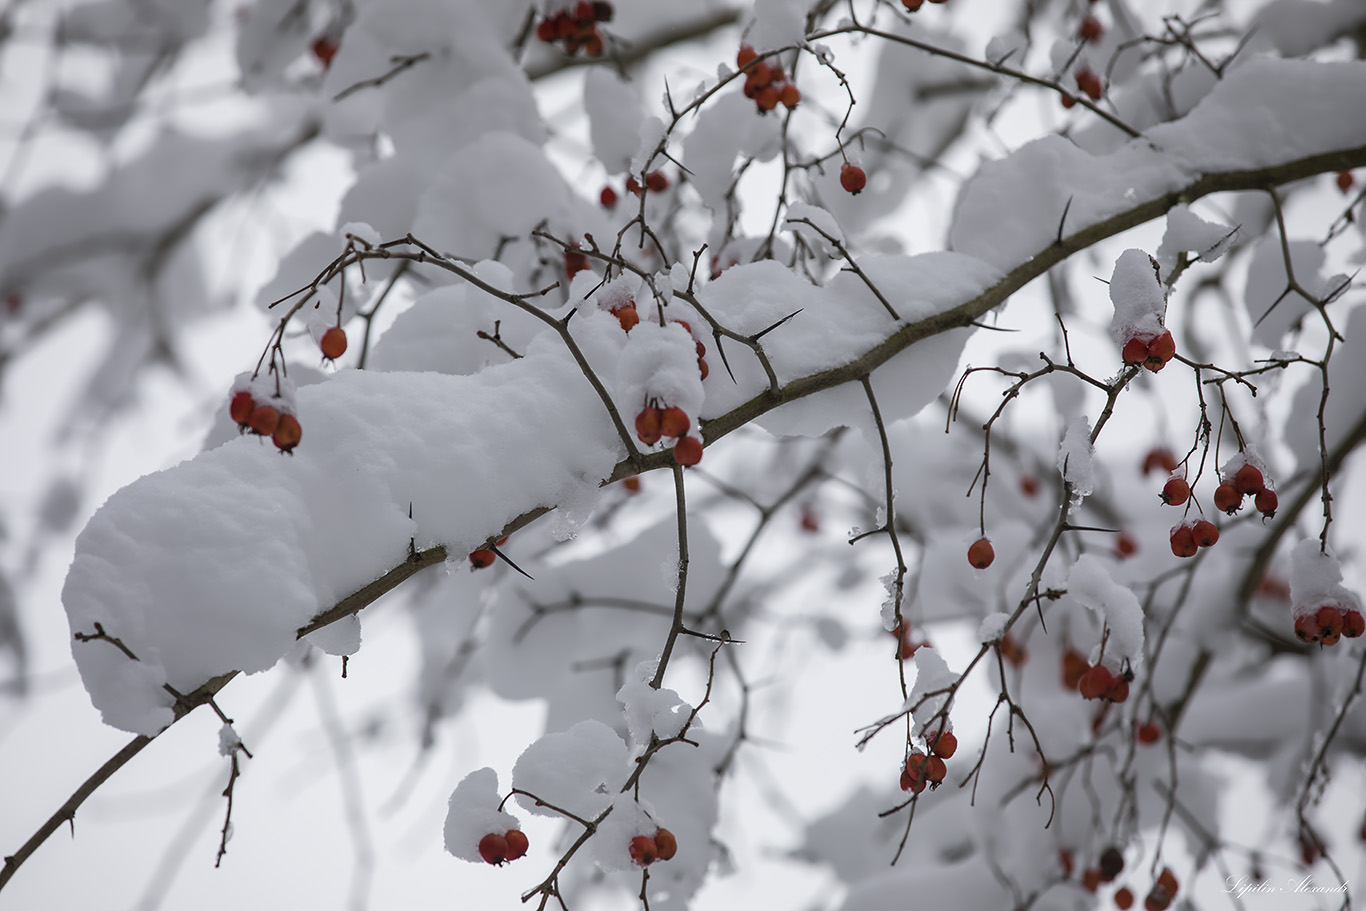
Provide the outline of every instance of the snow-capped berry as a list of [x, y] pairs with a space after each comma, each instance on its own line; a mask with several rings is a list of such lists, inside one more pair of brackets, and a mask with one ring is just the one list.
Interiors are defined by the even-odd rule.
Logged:
[[628, 332], [635, 326], [639, 324], [640, 320], [638, 312], [634, 303], [631, 303], [615, 308], [609, 311], [612, 315], [616, 316], [622, 329]]
[[1254, 507], [1266, 518], [1270, 518], [1274, 516], [1278, 506], [1278, 497], [1275, 491], [1269, 488], [1264, 488], [1257, 492], [1254, 499]]
[[1225, 481], [1216, 488], [1213, 501], [1216, 509], [1231, 515], [1235, 513], [1241, 508], [1243, 500], [1243, 494], [1238, 491], [1236, 485], [1230, 481]]
[[1168, 480], [1159, 496], [1165, 505], [1180, 506], [1188, 500], [1190, 493], [1189, 485], [1184, 478], [1174, 477]]
[[1343, 612], [1342, 629], [1341, 636], [1348, 638], [1357, 638], [1366, 633], [1366, 618], [1357, 610], [1350, 609]]
[[1262, 490], [1265, 485], [1264, 477], [1259, 469], [1250, 464], [1245, 464], [1234, 474], [1233, 483], [1239, 493], [1246, 495], [1252, 495]]
[[958, 744], [956, 737], [951, 731], [946, 730], [941, 732], [936, 731], [929, 733], [926, 737], [928, 747], [933, 754], [943, 759], [950, 759], [956, 752]]
[[1317, 641], [1319, 637], [1315, 616], [1311, 614], [1297, 616], [1294, 622], [1294, 630], [1297, 637], [1300, 641], [1308, 643]]
[[1115, 677], [1104, 665], [1097, 665], [1088, 669], [1079, 682], [1078, 688], [1083, 698], [1090, 700], [1099, 698], [1108, 692], [1115, 683]]
[[653, 838], [656, 846], [658, 859], [662, 861], [671, 860], [677, 853], [677, 840], [671, 831], [661, 827], [656, 832]]
[[852, 195], [858, 195], [866, 186], [866, 175], [862, 168], [846, 162], [841, 168], [839, 178], [841, 186]]
[[1198, 551], [1198, 546], [1195, 541], [1191, 526], [1183, 524], [1172, 529], [1170, 533], [1170, 545], [1174, 556], [1185, 558], [1194, 556]]
[[654, 839], [649, 836], [635, 836], [631, 841], [629, 847], [629, 853], [633, 862], [642, 867], [651, 865], [658, 858], [658, 848]]
[[1133, 336], [1124, 345], [1121, 352], [1122, 362], [1127, 365], [1136, 365], [1143, 364], [1148, 358], [1148, 343], [1142, 339]]
[[515, 860], [525, 855], [529, 847], [528, 837], [519, 829], [510, 829], [503, 836], [507, 847], [506, 854], [506, 860], [510, 861]]
[[699, 464], [703, 455], [703, 445], [697, 437], [682, 437], [675, 445], [673, 451], [674, 457], [680, 465], [689, 466]]
[[336, 360], [346, 352], [348, 340], [345, 332], [340, 326], [333, 326], [325, 331], [320, 341], [320, 348], [324, 357], [329, 360]]
[[301, 440], [302, 432], [300, 423], [294, 415], [286, 413], [280, 416], [272, 436], [272, 440], [275, 446], [283, 452], [290, 452]]
[[236, 393], [230, 401], [229, 411], [231, 419], [239, 425], [244, 426], [249, 423], [250, 417], [256, 406], [254, 399], [250, 392], [244, 390]]
[[504, 836], [494, 833], [488, 833], [480, 841], [478, 847], [479, 853], [486, 863], [497, 865], [502, 863], [507, 859], [508, 845]]
[[987, 538], [983, 537], [973, 542], [968, 549], [968, 562], [977, 569], [986, 569], [994, 562], [994, 549]]
[[680, 408], [676, 406], [670, 406], [662, 412], [659, 426], [660, 432], [663, 436], [676, 438], [685, 436], [690, 425], [690, 421], [687, 414]]
[[662, 409], [652, 406], [647, 406], [636, 416], [635, 423], [638, 439], [647, 446], [656, 444], [662, 436], [661, 427]]
[[1200, 547], [1210, 547], [1217, 543], [1219, 536], [1219, 531], [1213, 523], [1204, 519], [1197, 521], [1191, 529], [1194, 542]]
[[279, 421], [279, 410], [269, 405], [258, 405], [251, 413], [248, 423], [253, 432], [263, 436], [271, 436], [274, 432]]
[[480, 549], [470, 552], [469, 559], [474, 569], [480, 569], [485, 568], [493, 564], [496, 560], [496, 554], [492, 549]]

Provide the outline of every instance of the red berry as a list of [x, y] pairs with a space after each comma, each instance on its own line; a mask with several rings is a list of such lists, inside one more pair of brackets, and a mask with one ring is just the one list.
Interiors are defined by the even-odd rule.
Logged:
[[1360, 611], [1350, 609], [1343, 612], [1342, 630], [1341, 635], [1347, 638], [1357, 638], [1366, 633], [1366, 620]]
[[1254, 507], [1266, 518], [1270, 518], [1274, 516], [1278, 506], [1278, 497], [1275, 491], [1269, 488], [1264, 488], [1257, 492], [1254, 499]]
[[938, 756], [928, 756], [925, 761], [925, 776], [931, 782], [935, 784], [942, 783], [947, 774], [946, 764], [942, 758]]
[[901, 775], [901, 787], [903, 791], [910, 790], [916, 793], [920, 793], [929, 781], [927, 761], [928, 757], [918, 752], [913, 752], [908, 756]]
[[544, 43], [552, 43], [557, 40], [558, 36], [557, 22], [552, 19], [544, 19], [538, 25], [536, 31], [537, 38]]
[[968, 562], [977, 569], [986, 569], [994, 562], [994, 549], [987, 538], [983, 537], [973, 542], [968, 549]]
[[274, 407], [267, 405], [258, 405], [251, 413], [248, 423], [253, 432], [263, 436], [272, 436], [279, 422], [279, 412]]
[[1074, 860], [1073, 853], [1067, 849], [1063, 848], [1058, 851], [1059, 863], [1062, 869], [1064, 878], [1070, 878], [1074, 869]]
[[1085, 66], [1076, 71], [1075, 77], [1079, 88], [1093, 100], [1099, 100], [1104, 92], [1103, 85], [1098, 75]]
[[663, 411], [657, 407], [647, 406], [636, 416], [635, 423], [638, 439], [647, 446], [653, 445], [658, 442], [662, 435], [661, 428], [661, 422]]
[[625, 189], [629, 192], [638, 197], [642, 194], [642, 188], [634, 175], [628, 175], [625, 185]]
[[1179, 466], [1179, 462], [1171, 451], [1165, 448], [1155, 448], [1148, 451], [1145, 455], [1141, 469], [1144, 476], [1155, 470], [1159, 469], [1168, 473], [1174, 472]]
[[1172, 529], [1170, 535], [1170, 545], [1174, 555], [1182, 558], [1194, 556], [1198, 551], [1198, 546], [1195, 541], [1191, 527], [1187, 525], [1181, 525]]
[[594, 8], [594, 4], [588, 0], [579, 0], [574, 7], [574, 17], [581, 22], [593, 22], [596, 18]]
[[572, 279], [574, 275], [581, 271], [588, 269], [588, 262], [586, 257], [583, 253], [573, 249], [565, 250], [564, 257], [564, 264], [567, 277]]
[[839, 179], [842, 187], [852, 195], [857, 195], [866, 187], [866, 175], [862, 168], [852, 164], [847, 163], [842, 166]]
[[1097, 891], [1102, 881], [1101, 871], [1097, 868], [1089, 868], [1083, 872], [1081, 884], [1085, 891], [1093, 893]]
[[1243, 495], [1237, 489], [1234, 483], [1230, 481], [1225, 481], [1216, 488], [1213, 499], [1215, 508], [1230, 515], [1235, 513], [1242, 507]]
[[231, 419], [240, 425], [247, 425], [256, 406], [255, 402], [250, 392], [240, 391], [231, 398], [229, 411]]
[[1082, 21], [1079, 32], [1081, 38], [1085, 41], [1092, 43], [1097, 42], [1103, 34], [1104, 30], [1100, 22], [1095, 17], [1087, 15]]
[[709, 368], [705, 360], [699, 357], [698, 362], [698, 367], [701, 380], [705, 380], [709, 374]]
[[496, 559], [496, 555], [494, 551], [490, 549], [479, 549], [469, 553], [469, 559], [474, 569], [480, 569], [485, 568], [493, 564]]
[[1148, 356], [1148, 344], [1142, 339], [1135, 337], [1129, 339], [1124, 345], [1121, 352], [1122, 362], [1127, 365], [1136, 365], [1144, 363]]
[[1129, 888], [1125, 887], [1116, 891], [1113, 897], [1115, 905], [1122, 911], [1129, 911], [1134, 902], [1134, 896], [1132, 892]]
[[1253, 495], [1264, 489], [1265, 484], [1262, 472], [1254, 466], [1249, 464], [1245, 464], [1234, 474], [1233, 482], [1238, 492], [1245, 495]]
[[747, 87], [754, 93], [770, 84], [773, 78], [772, 69], [767, 62], [761, 60], [750, 66], [747, 71]]
[[1118, 535], [1115, 545], [1115, 555], [1117, 559], [1124, 560], [1136, 553], [1138, 549], [1137, 541], [1127, 531], [1123, 531]]
[[1007, 633], [1001, 640], [999, 647], [1002, 656], [1006, 662], [1016, 667], [1023, 666], [1027, 661], [1028, 653], [1024, 646], [1017, 641], [1011, 634]]
[[1078, 688], [1083, 698], [1090, 700], [1100, 698], [1115, 684], [1115, 677], [1104, 665], [1096, 665], [1085, 672], [1078, 684]]
[[958, 745], [956, 737], [952, 732], [947, 730], [942, 732], [932, 732], [927, 735], [927, 744], [933, 754], [943, 759], [949, 759], [955, 754]]
[[801, 91], [792, 83], [786, 83], [782, 88], [779, 94], [779, 100], [783, 105], [789, 109], [795, 108], [801, 101]]
[[272, 436], [273, 444], [283, 452], [290, 452], [300, 442], [302, 433], [300, 423], [294, 415], [286, 413], [280, 416]]
[[695, 437], [682, 437], [674, 446], [673, 453], [676, 460], [680, 465], [689, 466], [698, 464], [702, 460], [703, 446], [700, 440]]
[[771, 84], [764, 87], [757, 92], [755, 96], [755, 102], [757, 107], [760, 112], [767, 112], [773, 110], [779, 102], [779, 92], [777, 88]]
[[1170, 867], [1164, 867], [1157, 880], [1157, 885], [1166, 891], [1169, 897], [1174, 897], [1179, 890], [1178, 882], [1173, 872]]
[[1341, 171], [1336, 176], [1336, 184], [1339, 190], [1344, 194], [1350, 191], [1355, 182], [1353, 173], [1350, 171]]
[[1294, 622], [1294, 630], [1297, 637], [1300, 641], [1308, 643], [1318, 641], [1319, 635], [1315, 616], [1311, 613], [1297, 616]]
[[1331, 644], [1326, 641], [1331, 637], [1336, 642], [1344, 627], [1342, 612], [1336, 607], [1324, 605], [1314, 614], [1314, 621], [1320, 640], [1327, 644]]
[[520, 829], [513, 829], [508, 831], [503, 835], [507, 846], [506, 860], [511, 861], [519, 858], [525, 855], [529, 847], [528, 837]]
[[1124, 703], [1128, 698], [1130, 687], [1128, 679], [1122, 675], [1114, 677], [1114, 682], [1102, 694], [1102, 698], [1114, 703]]
[[670, 406], [663, 411], [660, 420], [660, 430], [661, 436], [679, 438], [685, 435], [690, 425], [690, 421], [687, 414], [680, 408], [676, 406]]
[[669, 861], [677, 854], [677, 840], [671, 831], [665, 828], [659, 828], [653, 837], [656, 846], [658, 859], [662, 861]]
[[916, 12], [922, 7], [924, 0], [902, 0], [903, 6], [910, 12]]
[[1213, 523], [1202, 518], [1196, 522], [1192, 528], [1193, 539], [1199, 547], [1211, 547], [1219, 540], [1219, 531]]
[[324, 357], [329, 360], [336, 360], [344, 354], [347, 348], [347, 337], [345, 331], [339, 326], [333, 326], [325, 331], [320, 341], [320, 347]]
[[812, 534], [820, 532], [820, 523], [818, 515], [810, 507], [802, 509], [799, 526], [802, 531]]
[[663, 171], [655, 170], [645, 175], [645, 185], [648, 191], [658, 193], [663, 192], [668, 189], [670, 183]]
[[1149, 341], [1144, 366], [1152, 372], [1159, 372], [1175, 355], [1176, 348], [1174, 340], [1170, 332], [1165, 332]]
[[494, 833], [489, 833], [480, 840], [478, 847], [479, 852], [484, 861], [490, 864], [497, 865], [503, 863], [507, 858], [508, 844], [504, 836]]
[[658, 848], [654, 839], [649, 836], [637, 836], [631, 839], [629, 847], [629, 853], [633, 862], [642, 867], [649, 866], [658, 858]]
[[1064, 109], [1070, 109], [1075, 106], [1076, 100], [1074, 97], [1068, 94], [1059, 95], [1061, 104]]
[[1089, 669], [1089, 663], [1084, 655], [1075, 649], [1070, 648], [1063, 654], [1062, 665], [1062, 679], [1064, 687], [1069, 690], [1076, 690], [1082, 678]]
[[1031, 498], [1035, 497], [1039, 493], [1040, 485], [1038, 479], [1031, 475], [1023, 475], [1020, 480], [1020, 485], [1021, 493], [1025, 496]]
[[311, 51], [316, 59], [320, 62], [325, 69], [330, 66], [331, 61], [339, 49], [339, 42], [331, 37], [323, 36], [316, 39], [311, 46]]
[[633, 302], [614, 309], [609, 311], [612, 315], [616, 316], [622, 329], [628, 332], [640, 322], [639, 314]]
[[1166, 505], [1179, 506], [1183, 504], [1188, 500], [1190, 493], [1189, 485], [1184, 478], [1174, 477], [1168, 480], [1159, 496]]
[[1140, 744], [1149, 745], [1156, 743], [1161, 738], [1162, 730], [1159, 724], [1156, 721], [1150, 720], [1137, 726], [1135, 733], [1136, 739]]
[[594, 18], [600, 22], [610, 22], [614, 16], [614, 9], [613, 4], [604, 0], [597, 0], [592, 4], [594, 11]]
[[737, 67], [742, 70], [755, 60], [758, 55], [754, 48], [749, 45], [743, 45], [739, 50], [736, 60]]
[[605, 186], [600, 193], [600, 202], [603, 207], [610, 210], [614, 208], [618, 200], [618, 196], [615, 190], [610, 186]]
[[631, 494], [638, 493], [642, 487], [641, 479], [637, 476], [632, 476], [627, 478], [623, 479], [622, 484], [626, 491]]

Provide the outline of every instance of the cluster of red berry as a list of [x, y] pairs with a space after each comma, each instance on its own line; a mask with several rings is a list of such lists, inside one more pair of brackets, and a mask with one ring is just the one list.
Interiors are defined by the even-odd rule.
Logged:
[[1301, 614], [1295, 619], [1294, 627], [1297, 638], [1306, 643], [1317, 642], [1324, 646], [1335, 645], [1342, 637], [1357, 638], [1366, 633], [1366, 621], [1361, 612], [1353, 608], [1344, 608], [1334, 604], [1325, 604], [1316, 609]]
[[1152, 372], [1158, 372], [1175, 356], [1176, 350], [1174, 339], [1169, 331], [1151, 337], [1133, 336], [1124, 345], [1121, 352], [1122, 361], [1127, 365], [1142, 365]]
[[275, 396], [268, 402], [258, 402], [250, 390], [242, 389], [234, 393], [230, 399], [229, 414], [241, 430], [271, 438], [276, 447], [283, 452], [290, 452], [300, 443], [302, 432], [300, 422], [283, 397]]
[[694, 465], [700, 463], [704, 448], [699, 438], [686, 436], [690, 423], [688, 415], [680, 408], [672, 405], [662, 408], [652, 399], [636, 416], [635, 423], [638, 439], [647, 446], [652, 446], [665, 437], [677, 439], [673, 449], [675, 459], [682, 465]]
[[479, 852], [484, 861], [492, 865], [498, 865], [515, 860], [525, 855], [529, 846], [528, 837], [520, 829], [511, 829], [503, 834], [491, 833], [485, 835], [480, 841], [478, 847]]
[[639, 866], [646, 867], [657, 861], [669, 861], [676, 855], [677, 849], [676, 838], [670, 830], [660, 827], [653, 836], [642, 835], [633, 837], [629, 845], [629, 853], [633, 862]]
[[955, 735], [950, 731], [937, 731], [926, 734], [928, 754], [914, 749], [907, 758], [900, 776], [900, 784], [901, 790], [920, 794], [928, 784], [933, 791], [943, 781], [947, 774], [945, 760], [950, 758], [956, 753], [957, 743]]
[[[910, 12], [917, 12], [923, 5], [926, 0], [902, 0], [903, 6]], [[929, 0], [930, 3], [943, 4], [948, 0]]]
[[788, 79], [780, 63], [770, 63], [759, 59], [756, 51], [751, 45], [743, 45], [737, 53], [737, 66], [746, 76], [743, 93], [755, 102], [758, 113], [766, 114], [780, 103], [790, 110], [795, 108], [801, 100], [801, 91]]
[[561, 42], [565, 53], [572, 56], [582, 49], [588, 56], [595, 57], [600, 56], [604, 49], [604, 39], [596, 24], [600, 22], [611, 22], [615, 10], [610, 2], [591, 2], [580, 0], [570, 9], [564, 9], [538, 23], [536, 33], [539, 40], [548, 44]]
[[1063, 654], [1062, 671], [1064, 687], [1069, 690], [1077, 689], [1086, 700], [1102, 699], [1117, 703], [1125, 702], [1129, 694], [1129, 683], [1132, 676], [1130, 672], [1116, 674], [1102, 664], [1092, 666], [1083, 654], [1075, 649], [1070, 648]]
[[[663, 193], [670, 187], [671, 183], [667, 175], [661, 170], [653, 170], [644, 175], [644, 188], [634, 175], [628, 175], [625, 184], [625, 190], [640, 198], [644, 192]], [[600, 202], [603, 207], [609, 210], [614, 209], [619, 199], [619, 195], [613, 187], [609, 185], [603, 188], [600, 194]]]
[[1254, 507], [1266, 518], [1273, 517], [1278, 506], [1278, 497], [1274, 490], [1267, 486], [1262, 472], [1255, 465], [1243, 464], [1235, 473], [1232, 478], [1227, 478], [1215, 489], [1214, 502], [1216, 508], [1230, 515], [1234, 514], [1242, 507], [1245, 496], [1254, 496]]
[[1217, 543], [1219, 536], [1218, 528], [1204, 517], [1193, 521], [1186, 520], [1170, 529], [1169, 542], [1174, 556], [1185, 558], [1193, 557], [1201, 547], [1210, 547]]

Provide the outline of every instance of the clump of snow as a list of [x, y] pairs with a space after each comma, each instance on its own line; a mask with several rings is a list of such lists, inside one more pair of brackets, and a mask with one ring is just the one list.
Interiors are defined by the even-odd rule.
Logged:
[[632, 157], [640, 146], [643, 115], [635, 90], [610, 67], [590, 67], [584, 81], [584, 108], [589, 120], [590, 134], [595, 154], [609, 173], [619, 173], [632, 167]]
[[600, 825], [587, 845], [590, 858], [605, 872], [622, 872], [641, 869], [630, 858], [630, 842], [634, 837], [643, 835], [652, 837], [660, 827], [643, 805], [628, 795], [618, 795], [612, 805], [612, 811]]
[[353, 238], [370, 247], [378, 247], [383, 241], [381, 234], [368, 223], [359, 221], [348, 221], [338, 230], [342, 237], [349, 240]]
[[1057, 457], [1057, 466], [1064, 480], [1072, 485], [1072, 493], [1074, 500], [1088, 496], [1094, 491], [1098, 481], [1098, 471], [1095, 461], [1095, 451], [1090, 440], [1091, 430], [1087, 416], [1079, 415], [1070, 422], [1062, 440]]
[[1314, 614], [1320, 607], [1330, 606], [1345, 610], [1361, 610], [1361, 603], [1355, 594], [1341, 584], [1342, 572], [1337, 558], [1330, 553], [1322, 552], [1318, 539], [1306, 538], [1297, 544], [1292, 552], [1289, 578], [1292, 618]]
[[[838, 255], [838, 250], [822, 235], [827, 235], [841, 242], [845, 241], [844, 233], [835, 217], [827, 209], [801, 202], [795, 202], [788, 206], [786, 223], [790, 226], [793, 233], [803, 238], [812, 249], [824, 251], [825, 255], [833, 257]], [[802, 220], [809, 221], [811, 225], [804, 224]]]
[[224, 723], [219, 730], [219, 744], [218, 748], [219, 754], [226, 757], [231, 755], [242, 747], [242, 742], [231, 723]]
[[1010, 618], [1010, 614], [1002, 612], [994, 612], [983, 618], [979, 625], [976, 635], [978, 641], [984, 643], [992, 642], [1000, 640], [1005, 631], [1005, 627]]
[[[1269, 348], [1279, 347], [1283, 336], [1311, 310], [1313, 304], [1297, 291], [1290, 291], [1285, 261], [1285, 252], [1277, 235], [1273, 233], [1259, 240], [1253, 247], [1247, 271], [1244, 303], [1250, 320], [1253, 324], [1252, 337], [1254, 341]], [[1308, 240], [1290, 240], [1287, 244], [1291, 266], [1298, 285], [1316, 296], [1325, 296], [1341, 281], [1327, 281], [1321, 275], [1326, 259], [1325, 250], [1316, 242]]]
[[482, 838], [490, 833], [503, 834], [509, 830], [521, 828], [517, 818], [499, 809], [501, 798], [499, 793], [498, 774], [491, 768], [486, 767], [469, 773], [456, 787], [449, 798], [448, 811], [444, 827], [444, 842], [446, 850], [457, 858], [476, 863], [484, 862], [477, 847]]
[[725, 212], [727, 192], [735, 178], [733, 169], [737, 157], [741, 155], [763, 161], [771, 160], [781, 149], [781, 117], [755, 117], [753, 100], [745, 97], [738, 89], [733, 92], [727, 92], [707, 104], [697, 116], [695, 125], [683, 142], [683, 164], [688, 168], [690, 182], [700, 195], [704, 204], [715, 212]]
[[1220, 478], [1230, 481], [1244, 465], [1249, 465], [1255, 468], [1261, 473], [1265, 487], [1275, 490], [1270, 471], [1266, 463], [1253, 446], [1248, 445], [1245, 449], [1235, 453], [1220, 468]]
[[990, 63], [996, 66], [1007, 64], [1018, 67], [1023, 62], [1023, 58], [1028, 48], [1028, 39], [1022, 32], [1015, 30], [991, 38], [988, 42], [985, 49], [985, 59]]
[[1179, 205], [1168, 212], [1166, 231], [1155, 257], [1159, 264], [1163, 275], [1169, 275], [1180, 253], [1196, 252], [1198, 261], [1205, 262], [1214, 262], [1224, 254], [1237, 237], [1239, 229], [1206, 220], [1196, 215], [1185, 205]]
[[1102, 660], [1099, 645], [1091, 657], [1092, 665], [1100, 661], [1113, 672], [1121, 671], [1125, 662], [1134, 669], [1142, 663], [1144, 638], [1144, 615], [1137, 597], [1131, 589], [1114, 581], [1104, 560], [1092, 554], [1083, 554], [1072, 566], [1066, 583], [1068, 595], [1093, 611], [1101, 622], [1109, 631]]
[[745, 32], [746, 41], [761, 52], [801, 43], [805, 37], [804, 22], [807, 5], [801, 0], [756, 0], [753, 17]]
[[660, 118], [652, 116], [642, 120], [639, 126], [637, 140], [636, 150], [630, 161], [630, 171], [639, 174], [665, 141], [668, 134], [666, 125]]
[[652, 733], [664, 740], [677, 736], [689, 719], [692, 709], [674, 690], [666, 688], [655, 689], [648, 684], [653, 678], [657, 665], [656, 661], [646, 661], [636, 665], [635, 678], [623, 685], [615, 697], [623, 705], [627, 727], [633, 742], [639, 749], [649, 744]]
[[[951, 670], [937, 650], [929, 646], [921, 646], [912, 657], [916, 670], [916, 678], [906, 702], [908, 709], [919, 704], [914, 710], [915, 717], [929, 720], [947, 708], [950, 698], [946, 692], [931, 696], [927, 694], [952, 687], [957, 681], [958, 675]], [[924, 722], [917, 724], [917, 730], [923, 730]]]
[[623, 419], [629, 423], [646, 403], [661, 407], [677, 406], [686, 412], [690, 421], [690, 435], [695, 434], [704, 397], [703, 386], [697, 364], [696, 341], [687, 329], [674, 321], [662, 326], [646, 319], [631, 329], [618, 363], [616, 384], [617, 400], [622, 403]]
[[609, 806], [630, 773], [627, 748], [618, 734], [600, 721], [586, 720], [574, 725], [566, 731], [544, 735], [527, 747], [515, 764], [513, 770], [513, 788], [535, 796], [517, 795], [517, 799], [524, 809], [536, 815], [559, 816], [556, 811], [537, 804], [537, 799], [587, 819], [594, 818]]
[[1128, 249], [1118, 257], [1109, 285], [1109, 295], [1114, 307], [1110, 330], [1112, 339], [1122, 348], [1126, 342], [1133, 338], [1149, 340], [1165, 331], [1164, 326], [1166, 303], [1165, 291], [1160, 278], [1158, 262], [1141, 249]]

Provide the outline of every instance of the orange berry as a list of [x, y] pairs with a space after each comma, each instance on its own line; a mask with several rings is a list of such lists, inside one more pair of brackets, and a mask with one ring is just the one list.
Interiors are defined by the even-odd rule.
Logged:
[[698, 367], [701, 380], [705, 380], [709, 374], [709, 368], [705, 359], [699, 357], [698, 362]]
[[802, 96], [800, 90], [792, 83], [786, 83], [782, 88], [779, 94], [779, 100], [783, 105], [789, 109], [795, 108], [800, 102]]
[[689, 466], [698, 464], [701, 460], [703, 455], [703, 445], [697, 437], [682, 437], [674, 446], [673, 453], [676, 460], [680, 465]]
[[339, 49], [339, 42], [330, 37], [323, 36], [316, 39], [311, 46], [311, 51], [314, 56], [322, 65], [325, 70], [330, 66], [331, 61]]
[[494, 551], [490, 549], [479, 549], [469, 553], [469, 559], [474, 569], [480, 569], [485, 568], [493, 564], [496, 560], [496, 555]]
[[1083, 873], [1081, 884], [1085, 891], [1093, 893], [1097, 891], [1102, 881], [1101, 871], [1097, 868], [1087, 868]]
[[983, 537], [978, 539], [970, 545], [967, 556], [969, 564], [978, 569], [986, 569], [994, 562], [994, 549], [987, 538]]
[[1128, 679], [1122, 675], [1114, 676], [1114, 681], [1109, 688], [1107, 688], [1101, 697], [1113, 703], [1123, 703], [1127, 700], [1130, 689], [1130, 685]]
[[902, 0], [903, 6], [910, 12], [917, 12], [923, 5], [924, 0]]
[[633, 476], [623, 479], [622, 483], [627, 492], [631, 494], [637, 493], [641, 490], [642, 484], [641, 479], [637, 476]]
[[1321, 641], [1327, 644], [1333, 644], [1326, 641], [1331, 637], [1335, 643], [1343, 631], [1343, 614], [1337, 607], [1324, 605], [1314, 615], [1314, 621]]
[[1135, 737], [1138, 742], [1145, 745], [1150, 745], [1155, 743], [1161, 738], [1162, 730], [1159, 724], [1156, 721], [1150, 720], [1136, 726]]
[[1350, 609], [1343, 612], [1343, 626], [1341, 636], [1348, 638], [1357, 638], [1366, 633], [1366, 620], [1359, 611]]
[[519, 858], [525, 855], [529, 847], [528, 837], [519, 829], [507, 830], [504, 837], [507, 847], [506, 860], [511, 861]]
[[1083, 654], [1076, 650], [1069, 648], [1064, 654], [1062, 659], [1063, 677], [1063, 684], [1065, 688], [1071, 690], [1077, 688], [1082, 678], [1089, 669], [1089, 663]]
[[269, 436], [273, 434], [278, 424], [280, 415], [277, 409], [268, 405], [258, 405], [251, 413], [248, 423], [253, 432], [263, 436]]
[[1148, 344], [1147, 355], [1143, 365], [1152, 372], [1158, 372], [1175, 356], [1176, 348], [1171, 332], [1167, 331], [1154, 338]]
[[866, 186], [866, 175], [862, 168], [852, 164], [847, 163], [842, 166], [839, 178], [842, 187], [852, 195], [858, 195]]
[[1126, 559], [1136, 553], [1138, 549], [1137, 541], [1126, 531], [1119, 534], [1116, 540], [1115, 547], [1115, 555], [1118, 559], [1122, 560]]
[[640, 322], [639, 314], [633, 302], [611, 310], [609, 311], [612, 315], [616, 316], [623, 330], [628, 332]]
[[670, 406], [663, 411], [660, 420], [660, 431], [663, 436], [678, 438], [685, 435], [690, 425], [690, 421], [686, 412], [676, 406]]
[[653, 445], [658, 442], [662, 435], [661, 428], [661, 420], [663, 411], [657, 407], [647, 406], [636, 416], [635, 423], [638, 439], [647, 446]]
[[280, 416], [272, 436], [273, 444], [283, 452], [290, 452], [300, 442], [302, 434], [301, 425], [294, 415], [286, 413]]
[[1308, 643], [1318, 641], [1319, 633], [1315, 615], [1305, 614], [1296, 618], [1294, 622], [1294, 630], [1297, 637], [1300, 641]]
[[1124, 870], [1124, 859], [1123, 854], [1116, 846], [1110, 846], [1104, 850], [1099, 860], [1099, 864], [1104, 882], [1111, 882]]
[[1179, 889], [1178, 881], [1170, 867], [1164, 867], [1157, 879], [1157, 885], [1165, 889], [1169, 896], [1173, 897], [1178, 893]]
[[347, 337], [345, 331], [339, 326], [333, 326], [325, 331], [320, 341], [320, 347], [324, 357], [329, 360], [336, 360], [344, 354], [347, 348]]
[[1088, 68], [1083, 66], [1076, 72], [1075, 77], [1079, 88], [1093, 100], [1099, 100], [1104, 92], [1103, 85], [1099, 76]]
[[1141, 470], [1144, 476], [1155, 470], [1160, 470], [1170, 473], [1176, 470], [1180, 465], [1172, 451], [1165, 448], [1155, 448], [1148, 451], [1145, 455]]
[[676, 855], [677, 849], [676, 839], [672, 832], [665, 828], [659, 828], [654, 836], [658, 859], [662, 861], [669, 861]]
[[779, 91], [771, 84], [759, 90], [755, 96], [755, 100], [757, 107], [760, 112], [767, 112], [773, 110], [779, 102]]
[[956, 737], [951, 731], [946, 730], [942, 732], [931, 732], [926, 739], [930, 750], [937, 756], [943, 759], [949, 759], [955, 754], [958, 744]]
[[756, 51], [751, 45], [742, 45], [737, 54], [736, 63], [738, 68], [743, 69], [755, 60], [758, 56]]
[[629, 847], [629, 853], [633, 862], [642, 867], [649, 866], [658, 858], [658, 848], [654, 839], [649, 836], [637, 836], [631, 839]]
[[478, 847], [479, 852], [484, 861], [493, 865], [499, 865], [507, 859], [508, 849], [508, 844], [504, 836], [494, 833], [489, 833], [480, 840]]
[[256, 406], [255, 402], [250, 392], [240, 391], [231, 398], [229, 411], [231, 419], [240, 425], [247, 425]]
[[1024, 646], [1017, 641], [1011, 634], [1007, 633], [1001, 640], [999, 647], [1002, 656], [1006, 662], [1016, 667], [1023, 666], [1027, 661], [1028, 653]]
[[1040, 483], [1038, 479], [1031, 475], [1023, 475], [1020, 480], [1020, 489], [1022, 494], [1028, 498], [1032, 498], [1036, 496], [1040, 489]]

